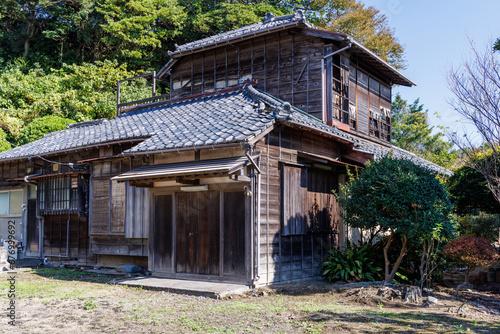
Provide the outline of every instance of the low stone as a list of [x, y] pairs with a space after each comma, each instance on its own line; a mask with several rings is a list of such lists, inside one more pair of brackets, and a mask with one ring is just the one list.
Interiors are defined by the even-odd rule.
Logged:
[[143, 271], [144, 270], [140, 267], [135, 265], [123, 265], [116, 268], [116, 271], [126, 273], [130, 273], [128, 274], [134, 273], [138, 273]]
[[428, 297], [427, 298], [428, 302], [433, 304], [437, 304], [438, 303], [438, 299], [434, 297], [430, 296]]

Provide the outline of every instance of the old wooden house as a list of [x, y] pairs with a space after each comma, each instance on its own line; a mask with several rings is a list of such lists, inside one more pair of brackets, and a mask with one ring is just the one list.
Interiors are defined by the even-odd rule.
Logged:
[[268, 14], [262, 22], [180, 46], [170, 54], [171, 60], [153, 78], [170, 81], [170, 94], [118, 105], [118, 117], [78, 123], [34, 142], [0, 153], [0, 237], [7, 238], [7, 220], [17, 221], [16, 238], [21, 241], [20, 256], [46, 258], [51, 261], [113, 267], [122, 264], [136, 264], [148, 269], [158, 276], [241, 282], [259, 285], [317, 276], [327, 251], [342, 244], [350, 234], [340, 219], [337, 201], [333, 193], [346, 178], [346, 166], [362, 166], [365, 162], [392, 152], [394, 156], [413, 160], [441, 173], [443, 169], [391, 145], [391, 88], [395, 85], [412, 86], [413, 82], [361, 45], [344, 34], [319, 30], [313, 27], [300, 12], [278, 18]]

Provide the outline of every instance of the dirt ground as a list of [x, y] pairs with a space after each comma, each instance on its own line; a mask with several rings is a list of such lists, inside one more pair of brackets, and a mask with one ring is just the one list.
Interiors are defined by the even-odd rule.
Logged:
[[452, 298], [453, 289], [437, 287], [428, 294], [438, 299], [438, 303], [429, 303], [426, 296], [417, 304], [403, 303], [404, 286], [389, 286], [358, 284], [332, 284], [322, 281], [311, 281], [282, 285], [272, 288], [262, 288], [242, 296], [233, 296], [224, 300], [132, 288], [113, 284], [114, 276], [91, 273], [70, 269], [50, 269], [44, 268], [21, 272], [16, 275], [15, 294], [16, 317], [15, 326], [9, 325], [7, 315], [9, 285], [7, 279], [11, 276], [0, 274], [0, 299], [2, 314], [0, 321], [0, 332], [5, 333], [217, 333], [444, 333], [453, 332], [500, 333], [500, 297], [496, 286], [480, 292], [468, 291], [461, 294], [458, 300]]

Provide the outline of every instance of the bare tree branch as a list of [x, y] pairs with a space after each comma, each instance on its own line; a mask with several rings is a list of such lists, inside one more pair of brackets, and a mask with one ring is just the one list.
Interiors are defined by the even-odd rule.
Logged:
[[448, 74], [447, 80], [449, 88], [455, 96], [449, 103], [460, 115], [472, 123], [478, 131], [479, 143], [470, 133], [460, 137], [455, 133], [450, 133], [449, 138], [456, 146], [462, 150], [467, 157], [470, 165], [485, 177], [488, 187], [492, 192], [496, 200], [500, 202], [500, 179], [499, 175], [500, 159], [500, 62], [492, 47], [487, 48], [483, 53], [478, 50], [472, 40], [469, 40], [472, 52], [471, 58], [465, 62], [463, 66], [456, 69], [452, 68]]

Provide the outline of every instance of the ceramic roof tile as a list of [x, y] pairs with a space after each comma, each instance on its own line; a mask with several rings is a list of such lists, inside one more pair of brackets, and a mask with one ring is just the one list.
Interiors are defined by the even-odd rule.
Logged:
[[306, 21], [304, 14], [302, 10], [299, 10], [292, 14], [276, 17], [270, 13], [268, 13], [263, 21], [249, 25], [202, 39], [181, 45], [176, 47], [175, 51], [169, 53], [169, 55], [173, 55], [184, 52], [212, 46], [243, 38], [247, 36], [254, 35], [272, 30], [279, 29], [290, 25], [301, 24], [308, 27], [313, 27], [310, 23]]
[[[346, 142], [352, 143], [356, 149], [372, 154], [376, 160], [392, 151], [394, 156], [411, 160], [432, 170], [449, 175], [450, 172], [411, 153], [396, 147], [389, 148], [359, 139], [335, 127], [331, 127], [314, 117], [266, 93], [257, 90], [250, 85], [246, 85], [237, 89], [226, 91], [221, 91], [194, 97], [188, 97], [178, 100], [168, 101], [160, 105], [130, 112], [110, 120], [101, 120], [78, 123], [70, 126], [66, 129], [49, 134], [38, 140], [8, 151], [0, 152], [0, 161], [14, 160], [72, 150], [124, 140], [139, 139], [139, 143], [124, 152], [134, 154], [229, 143], [244, 142], [258, 135], [278, 122], [294, 126], [304, 127], [334, 136]], [[267, 110], [258, 112], [258, 107], [261, 102], [265, 103]]]
[[377, 144], [369, 142], [362, 140], [358, 140], [356, 143], [355, 148], [360, 151], [372, 154], [374, 159], [376, 160], [388, 155], [392, 155], [394, 158], [410, 160], [416, 164], [426, 168], [437, 173], [450, 177], [454, 173], [440, 166], [420, 157], [415, 154], [405, 150], [393, 145], [391, 147], [387, 147]]

